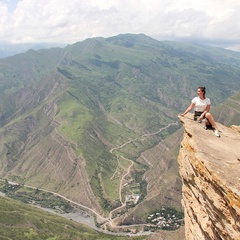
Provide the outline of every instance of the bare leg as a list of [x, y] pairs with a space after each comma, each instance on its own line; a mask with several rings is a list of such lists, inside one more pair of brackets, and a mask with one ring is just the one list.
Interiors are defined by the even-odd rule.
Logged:
[[205, 116], [208, 120], [214, 129], [218, 130], [217, 126], [213, 117], [211, 114], [211, 112], [210, 114], [209, 112], [205, 114]]

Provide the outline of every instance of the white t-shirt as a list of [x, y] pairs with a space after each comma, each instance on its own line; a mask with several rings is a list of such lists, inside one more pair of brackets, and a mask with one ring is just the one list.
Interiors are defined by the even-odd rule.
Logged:
[[192, 99], [192, 103], [196, 104], [195, 105], [194, 110], [200, 112], [204, 112], [208, 104], [209, 106], [211, 103], [209, 98], [206, 98], [203, 100], [198, 97], [196, 97]]

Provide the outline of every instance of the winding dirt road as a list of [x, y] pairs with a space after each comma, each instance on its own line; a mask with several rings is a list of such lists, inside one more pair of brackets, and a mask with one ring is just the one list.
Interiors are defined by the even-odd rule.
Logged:
[[[25, 187], [33, 189], [38, 189], [42, 191], [50, 193], [56, 196], [60, 197], [69, 202], [77, 206], [90, 212], [97, 217], [100, 222], [102, 222], [109, 223], [111, 227], [115, 228], [119, 228], [119, 226], [116, 226], [113, 222], [112, 216], [114, 212], [126, 206], [126, 202], [122, 200], [122, 192], [123, 182], [127, 175], [130, 174], [131, 169], [134, 163], [133, 161], [122, 156], [119, 156], [131, 162], [131, 163], [127, 169], [126, 173], [123, 175], [120, 181], [119, 194], [119, 198], [122, 205], [114, 209], [110, 212], [108, 217], [104, 217], [101, 215], [96, 211], [88, 207], [69, 199], [62, 195], [58, 193], [51, 191], [50, 191], [27, 185], [24, 185]], [[143, 135], [137, 138], [128, 141], [119, 146], [115, 147], [110, 150], [110, 154], [119, 149], [121, 149], [131, 143], [138, 140], [143, 138], [152, 136], [157, 134], [166, 129], [172, 125], [176, 125], [179, 123], [177, 122], [173, 122], [175, 123], [171, 123], [164, 127], [160, 129], [156, 132], [147, 134], [143, 134]], [[14, 185], [19, 184], [14, 182], [9, 182], [9, 184], [13, 184]], [[4, 181], [6, 180], [1, 180]], [[120, 226], [123, 227], [125, 226]]]

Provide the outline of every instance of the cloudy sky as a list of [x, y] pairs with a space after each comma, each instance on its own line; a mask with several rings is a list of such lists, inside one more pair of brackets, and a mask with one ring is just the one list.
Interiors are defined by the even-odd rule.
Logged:
[[113, 36], [122, 33], [143, 33], [159, 40], [183, 40], [188, 41], [193, 40], [207, 43], [218, 44], [228, 48], [240, 51], [240, 0], [0, 0], [0, 43], [65, 43], [69, 44], [89, 38], [101, 36], [106, 37]]

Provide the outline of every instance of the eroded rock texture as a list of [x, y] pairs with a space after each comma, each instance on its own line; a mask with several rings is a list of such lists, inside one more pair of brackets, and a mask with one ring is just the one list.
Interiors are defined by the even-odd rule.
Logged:
[[222, 125], [218, 124], [222, 136], [218, 139], [214, 134], [212, 130], [206, 130], [198, 122], [194, 122], [191, 113], [183, 117], [179, 117], [185, 129], [184, 136], [182, 141], [178, 158], [180, 172], [183, 182], [183, 186], [182, 190], [183, 194], [183, 204], [185, 215], [185, 232], [186, 240], [191, 240], [212, 239], [216, 240], [221, 239], [226, 240], [231, 239], [240, 240], [240, 138], [239, 127], [228, 128]]

